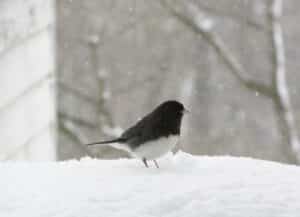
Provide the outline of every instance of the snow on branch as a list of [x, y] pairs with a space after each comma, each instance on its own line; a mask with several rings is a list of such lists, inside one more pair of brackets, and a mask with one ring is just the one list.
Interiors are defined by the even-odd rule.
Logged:
[[179, 21], [191, 29], [195, 33], [202, 36], [215, 50], [224, 62], [229, 68], [231, 72], [241, 84], [242, 84], [247, 88], [267, 97], [274, 98], [274, 92], [271, 87], [259, 82], [252, 80], [246, 76], [247, 73], [243, 67], [229, 49], [221, 38], [217, 34], [213, 33], [211, 24], [208, 29], [206, 24], [208, 21], [207, 20], [208, 18], [203, 16], [201, 21], [199, 14], [203, 14], [200, 9], [193, 5], [193, 8], [190, 4], [187, 11], [192, 15], [188, 15], [176, 9], [170, 4], [165, 0], [160, 0], [161, 5], [171, 14]]

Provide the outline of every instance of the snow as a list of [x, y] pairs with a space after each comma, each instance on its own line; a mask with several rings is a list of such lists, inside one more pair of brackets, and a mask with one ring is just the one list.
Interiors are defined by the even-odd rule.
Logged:
[[120, 126], [116, 126], [112, 127], [107, 125], [105, 125], [102, 127], [102, 131], [107, 135], [113, 137], [118, 137], [124, 132], [124, 128], [123, 130]]
[[174, 217], [178, 216], [191, 217], [220, 217], [295, 217], [300, 215], [300, 167], [247, 158], [194, 156], [180, 152], [174, 156], [170, 154], [159, 160], [160, 170], [151, 164], [151, 168], [145, 168], [141, 162], [135, 159], [103, 160], [84, 158], [79, 161], [75, 160], [63, 162], [0, 162], [0, 171], [1, 175], [0, 184], [0, 216], [11, 217], [117, 217], [146, 217], [161, 216]]

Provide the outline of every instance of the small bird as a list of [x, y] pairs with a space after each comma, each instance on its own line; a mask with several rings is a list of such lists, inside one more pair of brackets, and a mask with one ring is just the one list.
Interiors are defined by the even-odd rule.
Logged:
[[95, 142], [86, 145], [92, 145], [103, 144], [111, 146], [115, 148], [124, 150], [128, 152], [133, 157], [141, 159], [146, 167], [148, 168], [147, 160], [152, 160], [157, 168], [159, 168], [158, 164], [156, 159], [164, 155], [175, 147], [179, 139], [180, 133], [181, 123], [183, 115], [189, 111], [185, 108], [182, 103], [174, 100], [170, 100], [164, 102], [157, 107], [150, 113], [136, 123], [135, 125], [124, 131], [120, 137], [115, 139], [105, 141]]

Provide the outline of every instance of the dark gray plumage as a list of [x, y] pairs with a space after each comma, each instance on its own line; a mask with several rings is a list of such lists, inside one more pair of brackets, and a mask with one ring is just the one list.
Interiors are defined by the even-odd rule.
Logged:
[[[129, 152], [135, 157], [142, 159], [146, 167], [148, 167], [147, 162], [149, 159], [153, 160], [158, 168], [158, 165], [155, 159], [163, 155], [171, 149], [176, 145], [176, 141], [179, 137], [182, 118], [185, 111], [188, 111], [184, 108], [183, 104], [177, 101], [171, 100], [172, 101], [167, 101], [161, 104], [150, 113], [143, 118], [139, 121], [133, 126], [128, 129], [118, 138], [112, 140], [96, 142], [87, 145], [106, 144], [117, 143], [122, 144], [119, 149], [124, 149]], [[115, 145], [112, 147], [116, 147]]]

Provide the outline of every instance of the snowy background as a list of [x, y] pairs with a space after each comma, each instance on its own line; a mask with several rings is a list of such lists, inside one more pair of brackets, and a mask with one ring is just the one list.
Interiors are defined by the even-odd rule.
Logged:
[[[263, 0], [207, 0], [170, 1], [166, 0], [144, 1], [131, 0], [101, 1], [62, 0], [57, 2], [58, 100], [59, 117], [58, 159], [79, 158], [86, 155], [104, 158], [114, 158], [124, 154], [109, 148], [86, 149], [82, 144], [115, 136], [115, 129], [125, 129], [164, 100], [169, 99], [177, 99], [183, 102], [193, 113], [184, 120], [183, 134], [181, 140], [181, 148], [186, 152], [199, 155], [223, 155], [246, 156], [289, 163], [298, 163], [298, 156], [294, 138], [298, 136], [300, 127], [299, 70], [299, 44], [300, 32], [298, 26], [300, 2], [296, 0], [283, 1]], [[293, 123], [287, 123], [286, 113], [292, 114]], [[289, 91], [288, 100], [284, 96], [285, 90]]]
[[0, 164], [1, 177], [0, 182], [0, 216], [11, 217], [95, 217], [103, 216], [110, 217], [156, 217], [160, 216], [167, 217], [220, 217], [295, 217], [300, 215], [300, 190], [299, 186], [300, 174], [300, 167], [284, 165], [277, 163], [245, 158], [194, 156], [180, 153], [174, 157], [170, 155], [159, 161], [162, 169], [157, 169], [154, 165], [146, 170], [141, 161], [124, 159], [120, 160], [100, 160], [84, 158], [79, 161], [74, 160], [57, 163], [16, 163], [8, 162]]
[[186, 152], [198, 155], [224, 155], [245, 156], [294, 164], [298, 164], [300, 156], [299, 133], [299, 84], [299, 51], [296, 49], [300, 33], [297, 27], [299, 1], [272, 0], [268, 1], [230, 0], [220, 3], [216, 1], [175, 1], [161, 0], [145, 2], [131, 0], [121, 1], [95, 1], [63, 0], [56, 2], [52, 0], [42, 2], [35, 0], [5, 0], [0, 3], [0, 62], [1, 70], [0, 89], [0, 134], [2, 138], [0, 159], [56, 159], [60, 160], [84, 157], [114, 158], [127, 155], [110, 148], [87, 149], [83, 144], [93, 141], [114, 137], [156, 106], [166, 99], [176, 99], [183, 102], [193, 113], [184, 120], [180, 148]]

